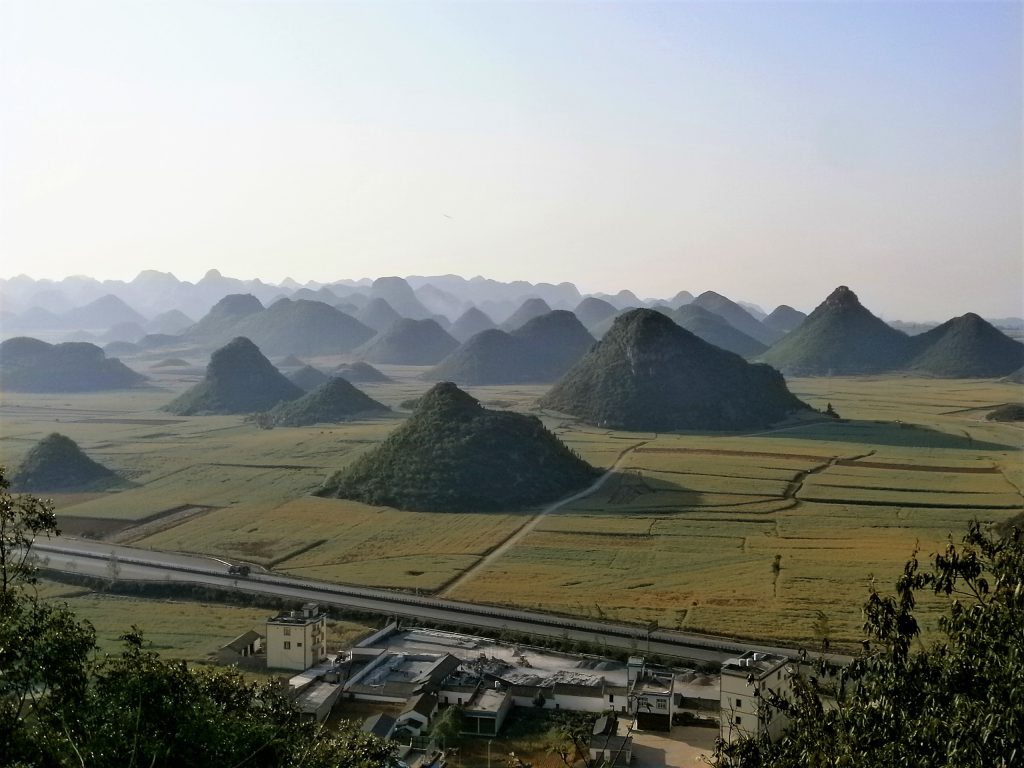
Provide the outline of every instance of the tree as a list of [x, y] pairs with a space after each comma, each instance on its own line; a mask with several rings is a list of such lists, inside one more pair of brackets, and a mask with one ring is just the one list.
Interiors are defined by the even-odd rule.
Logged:
[[[827, 706], [813, 678], [795, 680], [793, 701], [774, 699], [768, 704], [788, 714], [792, 724], [778, 741], [748, 740], [719, 747], [711, 764], [721, 767], [860, 766], [867, 768], [897, 766], [993, 766], [1001, 768], [1019, 764], [1024, 756], [1024, 543], [1019, 528], [1000, 538], [986, 533], [974, 522], [959, 545], [950, 543], [944, 551], [932, 556], [930, 569], [922, 571], [916, 553], [907, 563], [891, 597], [872, 591], [864, 610], [866, 638], [862, 654], [845, 670], [819, 661], [817, 672], [836, 678], [835, 700]], [[949, 599], [948, 610], [940, 621], [941, 639], [913, 652], [912, 645], [921, 632], [914, 613], [918, 593], [926, 589]]]
[[589, 745], [596, 717], [589, 713], [565, 711], [552, 712], [553, 723], [548, 735], [548, 752], [557, 755], [568, 768], [572, 768], [581, 758], [587, 767], [591, 766], [589, 755]]
[[96, 657], [95, 632], [87, 622], [80, 622], [65, 604], [52, 604], [40, 599], [31, 586], [36, 581], [29, 550], [36, 536], [57, 533], [52, 505], [31, 496], [12, 496], [0, 467], [0, 659], [0, 766], [144, 766], [302, 766], [309, 768], [377, 768], [390, 762], [392, 746], [353, 727], [327, 734], [295, 710], [282, 690], [271, 684], [248, 684], [237, 672], [192, 669], [182, 662], [170, 662], [145, 649], [142, 634], [135, 626], [123, 636], [125, 650], [118, 656]]
[[463, 725], [462, 709], [454, 704], [446, 708], [437, 718], [431, 730], [431, 735], [435, 743], [440, 745], [444, 748], [457, 742], [460, 736]]

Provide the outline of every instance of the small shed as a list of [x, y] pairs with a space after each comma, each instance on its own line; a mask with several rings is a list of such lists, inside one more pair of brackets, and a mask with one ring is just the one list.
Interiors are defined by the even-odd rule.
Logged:
[[229, 655], [233, 654], [242, 657], [246, 657], [258, 654], [262, 647], [262, 636], [254, 630], [249, 630], [231, 641], [220, 649], [223, 655]]

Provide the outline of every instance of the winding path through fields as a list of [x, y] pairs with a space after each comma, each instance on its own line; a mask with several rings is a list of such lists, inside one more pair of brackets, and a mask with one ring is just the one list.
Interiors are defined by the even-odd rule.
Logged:
[[524, 539], [539, 523], [545, 516], [567, 505], [597, 492], [622, 465], [630, 453], [649, 442], [651, 440], [642, 440], [622, 450], [613, 465], [592, 484], [574, 495], [561, 499], [538, 512], [536, 515], [490, 552], [436, 594], [440, 597], [446, 597], [506, 553]]

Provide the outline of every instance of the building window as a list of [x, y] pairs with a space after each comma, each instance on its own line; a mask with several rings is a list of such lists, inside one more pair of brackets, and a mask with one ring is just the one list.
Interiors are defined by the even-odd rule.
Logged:
[[283, 645], [285, 650], [289, 650], [291, 649], [291, 645], [290, 641], [284, 641]]
[[741, 723], [741, 718], [740, 716], [736, 716], [735, 719], [735, 723], [736, 725], [740, 725]]
[[299, 643], [296, 643], [297, 647], [302, 647], [302, 643], [301, 642], [297, 642]]
[[742, 700], [738, 698], [736, 700], [736, 708], [741, 708], [742, 704]]
[[657, 699], [656, 702], [656, 708], [659, 709], [666, 709], [666, 701], [662, 699]]
[[609, 694], [609, 703], [614, 703], [614, 694]]
[[283, 633], [286, 637], [291, 635], [291, 629], [290, 627], [287, 627], [283, 628]]

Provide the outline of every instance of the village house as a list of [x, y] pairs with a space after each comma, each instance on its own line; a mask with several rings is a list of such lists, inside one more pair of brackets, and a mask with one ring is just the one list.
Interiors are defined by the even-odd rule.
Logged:
[[722, 665], [720, 691], [720, 737], [728, 743], [741, 737], [760, 737], [766, 735], [772, 739], [778, 736], [789, 722], [784, 714], [767, 705], [765, 699], [771, 692], [787, 698], [791, 695], [793, 670], [787, 657], [773, 654], [749, 651], [736, 658], [729, 659]]
[[265, 645], [267, 654], [267, 668], [275, 669], [305, 670], [327, 659], [326, 626], [326, 613], [320, 611], [319, 606], [315, 603], [307, 603], [299, 610], [283, 612], [267, 620]]

